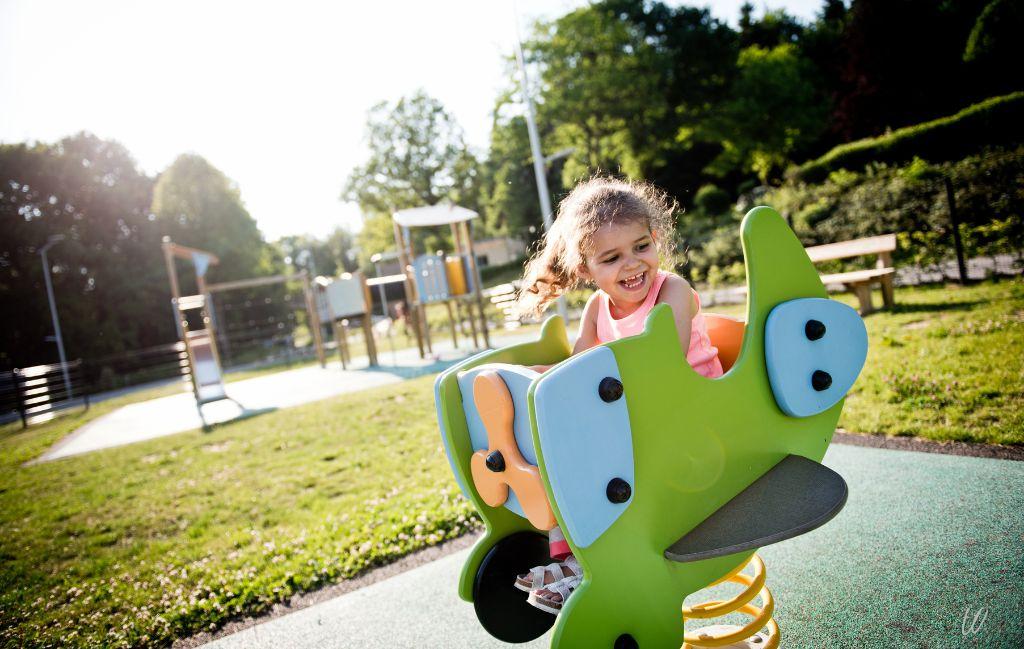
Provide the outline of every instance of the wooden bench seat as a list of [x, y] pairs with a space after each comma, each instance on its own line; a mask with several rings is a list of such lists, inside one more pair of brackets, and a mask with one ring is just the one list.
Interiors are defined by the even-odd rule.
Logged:
[[821, 279], [826, 286], [832, 284], [841, 284], [858, 298], [861, 316], [874, 312], [871, 295], [871, 287], [876, 284], [880, 286], [885, 307], [892, 308], [894, 303], [893, 277], [895, 273], [891, 255], [896, 247], [896, 234], [886, 234], [872, 237], [810, 247], [805, 249], [812, 262], [851, 258], [867, 255], [877, 255], [876, 268], [823, 275]]
[[[893, 279], [896, 269], [892, 267], [891, 254], [897, 245], [894, 233], [872, 237], [804, 248], [812, 262], [849, 258], [872, 254], [877, 256], [876, 268], [821, 275], [820, 279], [825, 286], [840, 284], [858, 298], [860, 315], [866, 315], [875, 311], [871, 295], [871, 287], [876, 284], [880, 287], [885, 307], [891, 309], [894, 305]], [[745, 293], [748, 287], [742, 286], [740, 292]]]
[[875, 310], [872, 302], [871, 291], [872, 284], [876, 283], [880, 286], [885, 307], [892, 308], [894, 304], [894, 291], [892, 281], [896, 268], [886, 268], [870, 269], [825, 275], [820, 276], [822, 283], [827, 286], [831, 284], [841, 284], [858, 298], [860, 315], [867, 315]]
[[513, 329], [518, 327], [522, 324], [520, 320], [514, 313], [514, 306], [518, 289], [514, 283], [504, 283], [483, 291], [482, 295], [498, 308], [504, 315], [504, 327], [507, 329]]

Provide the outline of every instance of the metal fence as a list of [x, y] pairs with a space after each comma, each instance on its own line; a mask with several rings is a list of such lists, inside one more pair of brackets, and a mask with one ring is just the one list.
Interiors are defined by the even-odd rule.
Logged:
[[58, 411], [73, 407], [89, 408], [89, 393], [84, 376], [82, 360], [67, 363], [10, 369], [0, 375], [0, 411], [6, 419], [20, 418], [23, 426], [51, 419]]

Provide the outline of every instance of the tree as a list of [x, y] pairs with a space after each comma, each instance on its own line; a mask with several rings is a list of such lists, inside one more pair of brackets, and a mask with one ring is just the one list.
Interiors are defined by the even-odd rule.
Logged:
[[24, 366], [57, 361], [55, 345], [45, 339], [52, 328], [38, 251], [51, 235], [65, 235], [65, 240], [50, 250], [51, 273], [68, 359], [96, 357], [173, 340], [174, 329], [167, 302], [158, 238], [149, 211], [153, 182], [140, 171], [128, 151], [118, 143], [81, 132], [54, 143], [0, 145], [0, 220], [5, 235], [0, 239], [0, 312], [11, 315], [0, 333], [0, 363]]
[[303, 270], [315, 271], [316, 275], [331, 276], [356, 270], [353, 234], [342, 227], [336, 226], [327, 237], [322, 239], [309, 235], [291, 235], [280, 238], [273, 245], [279, 252], [285, 264], [290, 264], [296, 271]]
[[642, 31], [633, 22], [620, 20], [612, 6], [597, 4], [576, 10], [552, 22], [536, 24], [535, 37], [526, 45], [531, 59], [540, 65], [541, 89], [537, 104], [538, 118], [551, 131], [545, 143], [550, 150], [573, 148], [574, 152], [564, 167], [563, 184], [570, 186], [577, 180], [600, 170], [639, 177], [655, 151], [642, 145], [636, 134], [643, 128], [630, 128], [634, 123], [649, 124], [663, 118], [672, 111], [660, 91], [670, 66], [667, 58], [647, 42]]
[[661, 2], [638, 2], [634, 0], [604, 0], [577, 10], [549, 23], [539, 23], [528, 46], [529, 58], [540, 66], [542, 84], [537, 99], [540, 127], [544, 134], [545, 150], [553, 151], [572, 146], [574, 153], [563, 166], [562, 181], [565, 186], [599, 170], [618, 173], [652, 181], [687, 203], [694, 188], [701, 184], [701, 170], [721, 149], [716, 143], [694, 139], [688, 136], [729, 90], [737, 53], [736, 35], [729, 26], [714, 19], [706, 8], [670, 7]]
[[238, 279], [273, 273], [275, 269], [267, 254], [267, 247], [255, 222], [242, 203], [238, 187], [219, 170], [199, 155], [185, 154], [180, 156], [160, 175], [154, 190], [152, 210], [162, 234], [170, 236], [176, 243], [208, 250], [220, 257], [220, 264], [209, 272], [219, 279]]
[[963, 55], [963, 60], [967, 65], [972, 77], [982, 84], [985, 94], [1000, 94], [1024, 88], [1024, 70], [1018, 61], [1024, 60], [1024, 41], [1019, 37], [1024, 29], [1024, 7], [1021, 2], [1010, 0], [992, 0], [984, 8], [973, 25]]
[[[345, 183], [341, 199], [358, 203], [364, 214], [364, 227], [359, 236], [360, 266], [368, 268], [371, 255], [394, 247], [389, 217], [397, 210], [435, 204], [446, 200], [479, 212], [478, 162], [465, 144], [461, 128], [440, 102], [420, 91], [410, 97], [402, 98], [392, 106], [383, 101], [372, 108], [367, 121], [366, 134], [370, 157], [365, 163], [352, 171]], [[429, 249], [448, 246], [448, 232], [416, 231], [416, 243]]]
[[[245, 279], [282, 273], [285, 269], [282, 256], [274, 247], [265, 243], [256, 223], [243, 205], [238, 187], [219, 170], [202, 157], [194, 154], [186, 154], [178, 157], [160, 176], [154, 189], [153, 210], [161, 235], [168, 235], [177, 243], [206, 250], [218, 256], [219, 264], [210, 268], [207, 278], [211, 282]], [[304, 322], [304, 316], [295, 317], [306, 307], [297, 286], [273, 285], [233, 290], [215, 295], [213, 301], [222, 360], [226, 365], [261, 356], [267, 340], [285, 342], [293, 332], [295, 325]], [[194, 290], [192, 266], [178, 262], [182, 292], [187, 294]]]
[[800, 21], [783, 10], [766, 11], [759, 20], [753, 18], [753, 6], [748, 2], [741, 6], [739, 42], [741, 48], [755, 46], [770, 49], [782, 44], [799, 42], [804, 34], [805, 29]]
[[490, 233], [528, 240], [539, 236], [543, 227], [543, 217], [540, 212], [535, 175], [532, 164], [532, 155], [524, 116], [517, 115], [507, 119], [498, 119], [496, 110], [496, 119], [492, 129], [489, 156], [483, 167], [482, 177], [485, 185], [483, 203], [485, 224]]
[[836, 130], [845, 141], [878, 135], [885, 131], [950, 114], [977, 100], [991, 95], [986, 87], [971, 76], [971, 69], [963, 63], [964, 48], [976, 19], [986, 4], [986, 0], [962, 0], [939, 2], [932, 0], [855, 0], [851, 5], [842, 38], [844, 60], [833, 116]]
[[708, 169], [713, 173], [723, 175], [735, 167], [755, 172], [763, 182], [776, 177], [795, 151], [816, 139], [824, 129], [825, 110], [815, 88], [809, 79], [808, 63], [800, 57], [795, 45], [783, 44], [770, 49], [754, 46], [744, 49], [738, 58], [738, 74], [733, 85], [730, 98], [704, 123], [702, 136], [723, 142], [724, 150]]

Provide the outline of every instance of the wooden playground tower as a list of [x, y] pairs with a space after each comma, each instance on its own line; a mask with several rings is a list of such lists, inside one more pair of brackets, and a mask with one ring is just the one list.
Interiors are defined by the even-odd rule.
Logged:
[[[453, 342], [458, 347], [457, 322], [462, 320], [455, 315], [464, 306], [475, 347], [479, 346], [477, 335], [477, 315], [485, 347], [489, 348], [490, 344], [479, 273], [468, 222], [479, 215], [474, 211], [454, 205], [439, 204], [432, 206], [397, 211], [393, 215], [394, 236], [404, 277], [406, 291], [410, 304], [409, 321], [415, 333], [421, 359], [433, 353], [425, 306], [432, 303], [443, 302], [447, 308]], [[426, 227], [450, 225], [454, 249], [453, 254], [445, 256], [441, 251], [414, 256], [410, 229], [414, 227]]]
[[[170, 285], [177, 332], [186, 354], [181, 368], [188, 371], [200, 418], [205, 429], [207, 425], [201, 406], [216, 401], [230, 399], [224, 388], [222, 368], [216, 342], [216, 324], [212, 309], [212, 295], [217, 292], [296, 281], [302, 281], [309, 326], [320, 365], [324, 367], [326, 362], [321, 332], [321, 326], [309, 275], [304, 271], [297, 274], [261, 277], [211, 284], [206, 283], [206, 273], [210, 265], [218, 265], [219, 259], [210, 252], [173, 243], [170, 238], [165, 236], [162, 245]], [[192, 263], [195, 271], [198, 294], [182, 297], [174, 258], [183, 259]], [[185, 313], [191, 310], [199, 310], [203, 329], [191, 329]]]

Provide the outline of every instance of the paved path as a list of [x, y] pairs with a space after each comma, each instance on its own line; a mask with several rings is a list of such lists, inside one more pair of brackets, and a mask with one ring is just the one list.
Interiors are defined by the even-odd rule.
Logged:
[[[786, 647], [1024, 647], [1024, 481], [1024, 462], [866, 448], [833, 444], [824, 462], [845, 477], [851, 489], [847, 505], [835, 520], [809, 534], [761, 550]], [[467, 648], [510, 647], [489, 637], [477, 624], [471, 605], [458, 600], [455, 589], [465, 550], [390, 579], [248, 629], [205, 645], [214, 649], [299, 647], [380, 649]], [[963, 621], [966, 612], [970, 623], [979, 610], [988, 613], [978, 632], [964, 636]], [[547, 647], [548, 637], [543, 637], [523, 647]], [[720, 587], [710, 594], [736, 593], [735, 587]], [[689, 604], [706, 598], [688, 598]]]
[[[477, 351], [469, 349], [454, 350], [450, 341], [440, 341], [433, 345], [434, 358], [420, 359], [416, 349], [379, 353], [380, 368], [366, 369], [367, 358], [355, 358], [349, 366], [365, 368], [358, 370], [342, 370], [338, 361], [329, 362], [326, 368], [311, 366], [269, 374], [226, 384], [226, 392], [234, 401], [224, 400], [204, 405], [203, 412], [208, 424], [215, 424], [293, 406], [437, 372]], [[202, 426], [191, 391], [127, 405], [87, 423], [43, 454], [37, 461], [41, 462], [196, 429]], [[502, 346], [537, 336], [511, 333], [498, 338]]]

